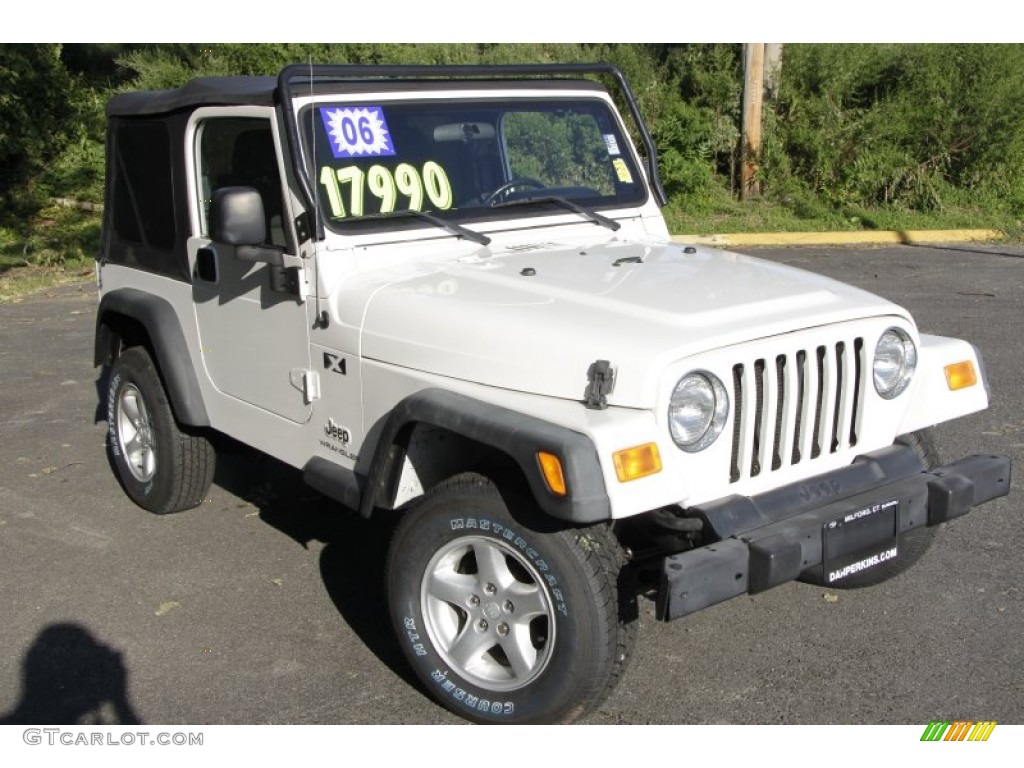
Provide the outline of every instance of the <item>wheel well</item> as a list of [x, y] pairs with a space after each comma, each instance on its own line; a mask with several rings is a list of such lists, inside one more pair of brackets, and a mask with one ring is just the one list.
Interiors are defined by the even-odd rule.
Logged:
[[95, 365], [109, 365], [127, 348], [141, 345], [145, 347], [157, 366], [157, 363], [147, 329], [140, 321], [117, 312], [105, 312], [98, 323], [96, 339]]
[[[210, 425], [185, 341], [172, 309], [162, 300], [144, 297], [144, 301], [133, 300], [131, 289], [126, 289], [123, 296], [114, 295], [113, 306], [105, 308], [102, 303], [96, 326], [94, 356], [94, 366], [109, 366], [128, 348], [143, 347], [149, 355], [171, 401], [173, 413], [181, 424], [193, 427], [206, 427]], [[142, 310], [138, 316], [120, 311], [119, 302]]]
[[491, 476], [498, 469], [506, 470], [510, 468], [521, 474], [518, 467], [511, 458], [492, 447], [444, 428], [420, 422], [415, 422], [406, 426], [396, 438], [390, 487], [391, 507], [398, 508], [422, 496], [441, 483], [460, 473], [472, 471]]

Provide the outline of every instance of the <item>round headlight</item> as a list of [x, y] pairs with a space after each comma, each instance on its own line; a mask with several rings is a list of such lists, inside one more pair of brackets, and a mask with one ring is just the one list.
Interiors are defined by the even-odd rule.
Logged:
[[723, 429], [729, 410], [728, 395], [720, 380], [709, 372], [699, 371], [687, 374], [677, 384], [671, 396], [668, 414], [669, 427], [673, 440], [684, 451], [697, 452], [705, 449], [714, 442]]
[[873, 377], [875, 389], [882, 398], [891, 399], [897, 396], [907, 388], [913, 376], [917, 361], [917, 350], [912, 340], [903, 330], [896, 328], [889, 328], [881, 336], [876, 346], [873, 364]]

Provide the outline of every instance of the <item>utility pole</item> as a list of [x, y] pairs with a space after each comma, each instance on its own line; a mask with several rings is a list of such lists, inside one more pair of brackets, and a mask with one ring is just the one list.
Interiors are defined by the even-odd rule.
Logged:
[[762, 102], [763, 104], [765, 43], [754, 43], [744, 45], [744, 85], [742, 110], [741, 157], [741, 173], [740, 196], [743, 200], [756, 197], [760, 194], [759, 184], [754, 179], [761, 151]]
[[765, 44], [764, 63], [764, 89], [766, 100], [771, 101], [777, 96], [781, 71], [784, 45], [780, 43]]

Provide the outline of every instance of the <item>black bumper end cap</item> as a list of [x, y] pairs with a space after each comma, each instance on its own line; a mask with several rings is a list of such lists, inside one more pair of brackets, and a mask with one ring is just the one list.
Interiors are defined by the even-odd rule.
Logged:
[[961, 475], [950, 475], [933, 480], [927, 483], [928, 503], [928, 516], [927, 525], [932, 526], [965, 515], [971, 510], [974, 497], [974, 483]]
[[661, 584], [657, 594], [656, 617], [663, 621], [670, 621], [748, 592], [748, 545], [740, 540], [728, 539], [701, 548], [666, 557], [662, 564]]
[[797, 578], [806, 565], [803, 559], [802, 548], [798, 541], [794, 541], [788, 536], [779, 534], [752, 542], [749, 547], [749, 593], [755, 594]]
[[935, 479], [928, 481], [928, 500], [929, 506], [928, 525], [934, 525], [966, 514], [972, 508], [998, 498], [1006, 496], [1009, 492], [1012, 470], [1012, 463], [1009, 457], [993, 455], [972, 455], [934, 471]]

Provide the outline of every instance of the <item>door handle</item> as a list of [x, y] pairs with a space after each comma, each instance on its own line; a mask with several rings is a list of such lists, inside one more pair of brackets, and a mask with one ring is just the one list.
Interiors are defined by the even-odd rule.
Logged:
[[217, 259], [216, 252], [212, 247], [203, 247], [198, 250], [196, 254], [194, 277], [199, 280], [210, 283], [216, 283], [218, 279]]

